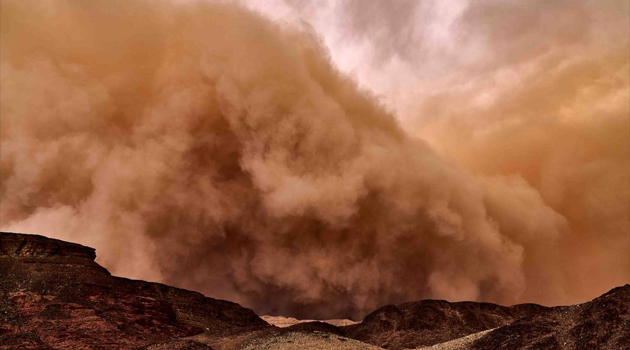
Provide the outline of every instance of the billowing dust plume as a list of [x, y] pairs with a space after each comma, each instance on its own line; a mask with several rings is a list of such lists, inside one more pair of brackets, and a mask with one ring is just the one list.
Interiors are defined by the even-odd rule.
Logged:
[[[0, 14], [1, 108], [0, 220], [2, 230], [39, 233], [94, 246], [101, 262], [115, 274], [174, 284], [253, 307], [259, 314], [281, 314], [299, 317], [359, 317], [383, 304], [426, 298], [485, 300], [508, 304], [521, 301], [564, 302], [576, 298], [573, 288], [586, 287], [589, 278], [573, 270], [578, 266], [608, 266], [606, 284], [627, 280], [628, 254], [628, 147], [628, 130], [614, 124], [578, 119], [593, 128], [576, 127], [558, 136], [559, 124], [537, 123], [530, 133], [503, 136], [517, 143], [537, 145], [532, 154], [551, 153], [543, 174], [569, 174], [539, 183], [529, 176], [497, 171], [486, 176], [464, 163], [472, 172], [437, 154], [422, 140], [406, 134], [391, 115], [373, 97], [335, 69], [317, 37], [310, 30], [281, 27], [239, 6], [193, 2], [175, 4], [165, 1], [2, 1]], [[497, 152], [496, 168], [518, 169], [520, 157], [495, 137], [469, 151], [474, 162], [480, 149]], [[542, 171], [543, 165], [530, 161], [523, 171]], [[615, 112], [624, 128], [627, 124], [627, 110]], [[518, 91], [504, 108], [518, 108]], [[447, 98], [435, 100], [455, 108]], [[436, 134], [447, 131], [435, 124]], [[606, 252], [615, 243], [614, 255]]]

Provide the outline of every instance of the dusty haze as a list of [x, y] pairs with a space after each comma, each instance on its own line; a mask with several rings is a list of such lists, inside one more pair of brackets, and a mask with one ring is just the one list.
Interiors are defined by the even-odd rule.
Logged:
[[[461, 49], [431, 44], [440, 37], [409, 34], [423, 22], [402, 16], [414, 2], [405, 2], [388, 12], [373, 8], [361, 12], [359, 1], [343, 7], [349, 23], [336, 34], [351, 43], [373, 38], [361, 70], [351, 77], [339, 71], [315, 25], [278, 23], [237, 5], [192, 1], [2, 1], [0, 14], [1, 108], [0, 218], [2, 230], [39, 233], [96, 247], [101, 262], [115, 274], [178, 285], [254, 308], [257, 313], [312, 318], [359, 318], [380, 305], [420, 299], [483, 300], [506, 304], [529, 301], [552, 304], [580, 302], [630, 280], [630, 161], [628, 7], [627, 2], [558, 2], [549, 8], [545, 1], [472, 3], [462, 7], [452, 21]], [[394, 56], [402, 80], [416, 79], [421, 83], [395, 87], [396, 76], [370, 76], [367, 72], [390, 67]], [[368, 85], [384, 86], [385, 101], [374, 96]], [[440, 66], [439, 57], [452, 57], [453, 70]], [[413, 68], [425, 59], [430, 69]], [[308, 1], [295, 11], [310, 11]]]

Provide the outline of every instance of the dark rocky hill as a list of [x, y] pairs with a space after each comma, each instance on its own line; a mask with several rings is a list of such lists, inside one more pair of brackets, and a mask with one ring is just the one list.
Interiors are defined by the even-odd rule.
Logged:
[[341, 327], [319, 322], [300, 323], [286, 328], [270, 326], [253, 312], [234, 303], [205, 297], [201, 294], [160, 284], [115, 277], [94, 261], [96, 255], [94, 249], [41, 236], [0, 232], [0, 350], [17, 349], [47, 350], [58, 349], [215, 350], [268, 349], [390, 349], [418, 348], [433, 345], [432, 350], [530, 349], [607, 350], [630, 349], [630, 285], [619, 287], [589, 302], [577, 305], [549, 308], [533, 304], [525, 304], [508, 307], [487, 303], [428, 300], [385, 306], [369, 314], [359, 324]]
[[440, 343], [474, 333], [506, 325], [524, 316], [545, 312], [547, 308], [533, 304], [526, 304], [509, 307], [488, 303], [464, 302], [451, 303], [443, 300], [424, 300], [422, 301], [405, 303], [397, 306], [389, 305], [380, 308], [365, 317], [361, 323], [355, 325], [343, 327], [344, 333], [349, 337], [389, 349], [395, 349], [412, 348]]
[[542, 313], [532, 313], [506, 326], [495, 329], [474, 342], [470, 348], [475, 350], [490, 349], [502, 350], [523, 349], [609, 350], [630, 349], [630, 284], [614, 289], [592, 301], [577, 305], [562, 307], [553, 307]]
[[41, 236], [6, 233], [0, 234], [0, 349], [208, 349], [212, 347], [195, 341], [177, 339], [202, 334], [208, 339], [226, 338], [271, 327], [252, 311], [230, 302], [205, 297], [201, 294], [156, 283], [132, 280], [111, 276], [108, 271], [96, 263], [94, 249]]
[[344, 333], [339, 327], [332, 325], [328, 323], [315, 321], [316, 322], [309, 322], [299, 323], [286, 328], [284, 329], [291, 331], [314, 332], [321, 332], [328, 333], [336, 335], [344, 335]]
[[382, 307], [365, 317], [361, 323], [340, 328], [345, 336], [388, 349], [405, 349], [438, 344], [487, 330], [491, 330], [472, 342], [457, 346], [450, 344], [443, 349], [455, 350], [457, 349], [494, 350], [545, 349], [587, 350], [630, 349], [630, 284], [617, 288], [589, 302], [577, 305], [547, 308], [536, 304], [524, 304], [507, 307], [488, 303], [460, 302], [453, 303], [439, 300], [428, 300], [407, 303], [396, 306], [390, 305]]

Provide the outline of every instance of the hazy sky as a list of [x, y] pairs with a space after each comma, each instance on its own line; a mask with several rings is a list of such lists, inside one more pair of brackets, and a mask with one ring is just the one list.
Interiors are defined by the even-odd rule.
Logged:
[[[453, 90], [475, 90], [478, 99], [488, 101], [503, 88], [518, 79], [531, 75], [533, 66], [549, 55], [556, 54], [564, 58], [587, 59], [579, 56], [601, 56], [602, 52], [612, 46], [623, 49], [628, 40], [628, 3], [624, 1], [468, 1], [464, 0], [444, 1], [295, 1], [274, 0], [247, 2], [248, 6], [285, 25], [308, 25], [317, 33], [330, 53], [332, 60], [340, 70], [356, 79], [361, 85], [375, 93], [381, 102], [394, 111], [405, 127], [419, 130], [431, 117], [418, 114], [418, 105], [430, 96]], [[482, 87], [475, 83], [482, 79], [492, 81], [493, 85]]]
[[280, 314], [301, 317], [361, 317], [381, 305], [425, 298], [559, 304], [582, 302], [630, 280], [630, 10], [628, 1], [544, 0], [516, 1], [251, 1], [162, 1], [3, 0], [0, 4], [0, 227], [4, 230], [35, 233], [95, 246], [99, 261], [114, 274], [172, 284], [241, 303], [261, 314]]

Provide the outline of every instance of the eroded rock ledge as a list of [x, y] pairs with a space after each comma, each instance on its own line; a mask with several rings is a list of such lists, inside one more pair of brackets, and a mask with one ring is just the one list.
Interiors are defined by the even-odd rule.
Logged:
[[0, 255], [15, 257], [30, 258], [40, 258], [67, 257], [88, 259], [93, 261], [96, 257], [96, 253], [94, 248], [84, 246], [79, 244], [67, 242], [38, 235], [25, 234], [8, 232], [0, 232]]
[[0, 237], [0, 349], [33, 349], [41, 350], [64, 349], [153, 349], [208, 350], [227, 339], [271, 327], [251, 310], [231, 302], [206, 297], [199, 293], [161, 284], [116, 277], [95, 262], [95, 249], [81, 245], [35, 235], [1, 232]]

